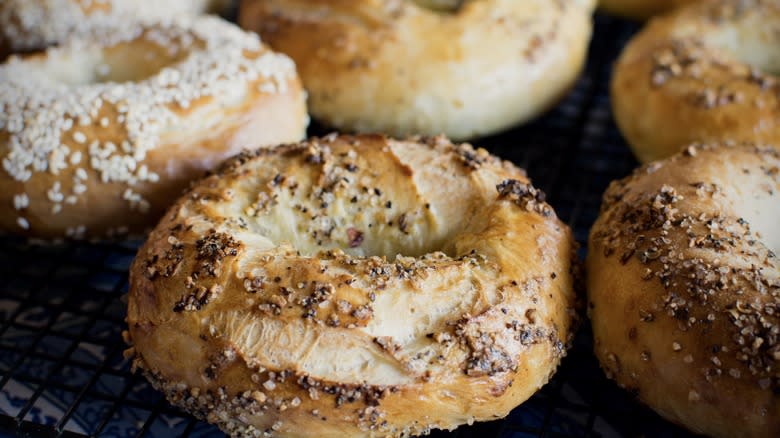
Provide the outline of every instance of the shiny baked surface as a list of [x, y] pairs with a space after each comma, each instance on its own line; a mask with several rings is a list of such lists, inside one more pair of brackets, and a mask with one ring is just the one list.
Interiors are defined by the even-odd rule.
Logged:
[[669, 159], [643, 166], [629, 177], [613, 182], [603, 197], [602, 212], [591, 231], [587, 261], [589, 304], [595, 343], [594, 350], [608, 376], [669, 419], [700, 433], [721, 437], [776, 437], [780, 431], [780, 405], [777, 394], [780, 389], [780, 258], [780, 154], [773, 147], [760, 145], [711, 144], [691, 146]]

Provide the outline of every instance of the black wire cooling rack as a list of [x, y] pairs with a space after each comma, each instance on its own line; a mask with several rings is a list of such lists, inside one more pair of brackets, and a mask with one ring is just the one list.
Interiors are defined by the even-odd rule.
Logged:
[[[51, 246], [31, 244], [15, 238], [0, 238], [0, 436], [119, 436], [123, 437], [220, 436], [220, 431], [171, 407], [141, 376], [130, 374], [129, 363], [122, 357], [127, 269], [140, 242], [104, 243], [69, 243]], [[597, 15], [596, 30], [586, 70], [568, 97], [555, 109], [536, 122], [475, 143], [527, 169], [535, 184], [544, 190], [561, 218], [570, 224], [582, 244], [598, 211], [601, 194], [611, 180], [625, 176], [636, 164], [612, 123], [607, 92], [612, 63], [627, 39], [636, 31], [637, 25]], [[589, 326], [584, 326], [554, 379], [506, 419], [457, 429], [453, 434], [438, 432], [434, 436], [485, 437], [653, 437], [686, 436], [684, 432], [643, 407], [605, 378], [593, 356]]]

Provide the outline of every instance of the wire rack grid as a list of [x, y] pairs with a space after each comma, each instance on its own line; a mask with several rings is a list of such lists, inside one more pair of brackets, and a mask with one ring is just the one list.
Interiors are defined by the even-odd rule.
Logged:
[[[79, 436], [156, 437], [182, 436], [199, 437], [222, 436], [218, 430], [170, 406], [141, 376], [130, 374], [128, 362], [122, 357], [127, 270], [140, 242], [69, 243], [57, 245], [35, 245], [13, 237], [0, 238], [0, 436], [71, 437]], [[637, 25], [598, 15], [587, 68], [567, 98], [542, 119], [497, 136], [480, 140], [476, 144], [527, 169], [537, 186], [543, 189], [560, 217], [571, 225], [578, 241], [584, 244], [588, 231], [598, 211], [601, 194], [611, 180], [625, 176], [636, 164], [612, 122], [607, 91], [612, 63], [624, 44], [635, 31]], [[593, 356], [589, 326], [584, 326], [553, 380], [505, 419], [463, 427], [451, 433], [435, 432], [435, 437], [662, 437], [688, 435], [643, 407], [605, 378]]]

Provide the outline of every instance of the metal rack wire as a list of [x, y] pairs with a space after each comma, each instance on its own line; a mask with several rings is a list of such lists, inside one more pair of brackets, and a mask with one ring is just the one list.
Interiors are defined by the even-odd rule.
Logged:
[[[171, 407], [141, 376], [130, 374], [128, 362], [122, 358], [127, 269], [140, 242], [39, 245], [8, 237], [0, 239], [0, 436], [193, 436], [221, 436], [218, 430]], [[636, 25], [598, 15], [587, 68], [574, 89], [558, 107], [538, 121], [497, 136], [481, 140], [475, 143], [527, 169], [535, 184], [545, 190], [559, 215], [573, 227], [577, 239], [583, 243], [598, 211], [601, 194], [609, 182], [628, 173], [636, 164], [612, 123], [607, 94], [611, 64]], [[436, 432], [433, 436], [487, 437], [686, 436], [685, 432], [663, 421], [605, 378], [591, 352], [590, 329], [586, 326], [580, 331], [573, 348], [552, 381], [506, 419], [457, 429], [454, 433]]]

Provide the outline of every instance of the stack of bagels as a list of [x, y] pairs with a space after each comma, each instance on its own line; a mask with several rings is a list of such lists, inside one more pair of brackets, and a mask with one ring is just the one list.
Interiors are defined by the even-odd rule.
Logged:
[[[710, 436], [777, 437], [780, 433], [780, 82], [780, 0], [601, 0], [603, 10], [641, 20], [660, 13], [630, 42], [616, 64], [611, 90], [615, 119], [639, 160], [646, 163], [631, 175], [610, 185], [590, 236], [583, 277], [572, 232], [521, 169], [463, 141], [497, 133], [538, 116], [562, 98], [580, 74], [590, 39], [595, 0], [241, 0], [237, 26], [215, 16], [230, 6], [230, 1], [8, 0], [0, 8], [0, 232], [47, 239], [115, 238], [141, 234], [148, 238], [131, 265], [126, 356], [171, 403], [235, 436], [411, 436], [504, 417], [550, 380], [572, 340], [585, 306], [593, 328], [595, 353], [607, 375], [669, 420]], [[310, 115], [325, 126], [350, 133], [305, 139]]]

